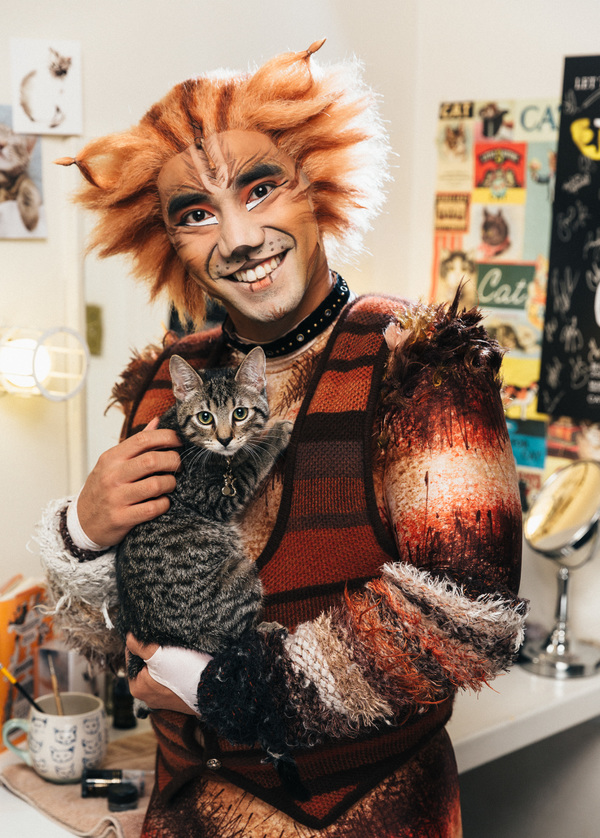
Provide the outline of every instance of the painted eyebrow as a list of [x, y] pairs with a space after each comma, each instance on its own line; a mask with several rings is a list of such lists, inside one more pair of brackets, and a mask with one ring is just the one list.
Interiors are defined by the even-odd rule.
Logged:
[[171, 216], [192, 205], [199, 203], [205, 203], [209, 202], [209, 197], [206, 193], [194, 192], [186, 192], [173, 196], [168, 203], [168, 215]]
[[247, 170], [236, 176], [234, 180], [234, 187], [239, 189], [249, 185], [255, 181], [265, 177], [274, 176], [280, 176], [285, 174], [284, 168], [274, 163], [257, 163]]

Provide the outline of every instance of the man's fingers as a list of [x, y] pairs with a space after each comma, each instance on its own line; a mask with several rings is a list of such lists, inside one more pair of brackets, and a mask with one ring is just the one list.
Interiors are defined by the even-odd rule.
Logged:
[[153, 449], [159, 449], [176, 448], [181, 446], [181, 440], [175, 431], [168, 429], [151, 429], [147, 428], [123, 441], [120, 445], [122, 452], [130, 457], [136, 457], [146, 451]]
[[152, 449], [143, 452], [134, 458], [127, 460], [123, 466], [122, 481], [126, 483], [134, 483], [148, 477], [150, 475], [173, 475], [180, 469], [180, 455], [175, 451], [170, 450], [164, 451]]

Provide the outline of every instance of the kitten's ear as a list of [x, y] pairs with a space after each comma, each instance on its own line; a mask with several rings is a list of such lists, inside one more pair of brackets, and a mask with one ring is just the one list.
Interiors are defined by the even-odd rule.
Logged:
[[258, 346], [250, 351], [237, 370], [235, 377], [235, 381], [239, 384], [246, 384], [258, 390], [263, 390], [266, 386], [266, 360], [264, 352], [262, 348]]
[[170, 360], [169, 364], [169, 368], [173, 386], [173, 392], [177, 401], [184, 401], [187, 397], [198, 389], [201, 384], [201, 378], [197, 373], [184, 359], [177, 355], [173, 355]]

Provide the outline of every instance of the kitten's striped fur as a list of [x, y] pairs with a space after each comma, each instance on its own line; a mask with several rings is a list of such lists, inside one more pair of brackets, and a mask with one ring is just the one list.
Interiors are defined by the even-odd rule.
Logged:
[[[261, 606], [262, 588], [253, 562], [246, 557], [233, 520], [242, 511], [288, 442], [292, 424], [282, 421], [265, 431], [269, 410], [266, 393], [265, 358], [262, 348], [253, 349], [238, 368], [196, 372], [181, 357], [174, 355], [169, 363], [176, 403], [161, 419], [161, 426], [175, 429], [182, 439], [181, 466], [169, 511], [152, 521], [138, 525], [126, 537], [117, 551], [117, 580], [120, 604], [117, 626], [124, 639], [129, 630], [140, 641], [216, 653], [256, 623]], [[223, 493], [228, 465], [234, 478], [235, 494]], [[130, 658], [129, 674], [134, 677], [143, 665], [139, 658]]]

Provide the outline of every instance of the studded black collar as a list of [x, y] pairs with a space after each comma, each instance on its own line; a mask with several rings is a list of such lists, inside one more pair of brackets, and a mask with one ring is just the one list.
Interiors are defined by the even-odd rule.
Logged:
[[282, 337], [267, 343], [249, 343], [239, 340], [228, 328], [228, 321], [223, 326], [223, 333], [226, 344], [247, 354], [256, 346], [261, 346], [265, 352], [266, 357], [271, 358], [284, 356], [297, 350], [306, 342], [315, 338], [329, 326], [349, 299], [350, 291], [344, 279], [336, 273], [337, 280], [333, 289], [321, 304], [293, 330]]

